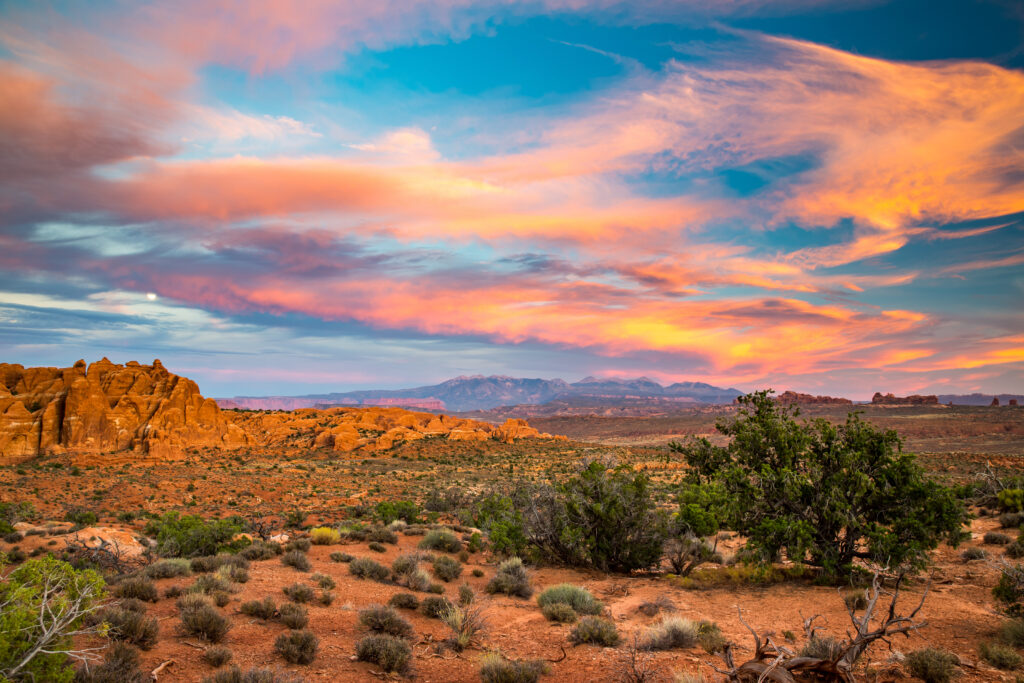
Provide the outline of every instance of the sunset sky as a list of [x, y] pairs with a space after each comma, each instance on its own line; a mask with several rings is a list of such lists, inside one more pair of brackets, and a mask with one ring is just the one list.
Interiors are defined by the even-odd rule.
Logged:
[[867, 399], [876, 390], [908, 393], [1024, 392], [1024, 4], [1012, 1], [721, 0], [634, 1], [201, 0], [143, 3], [0, 1], [0, 361], [67, 367], [79, 358], [152, 361], [197, 380], [206, 395], [285, 394], [430, 384], [462, 373], [576, 379], [589, 375], [704, 381], [745, 390], [769, 387]]

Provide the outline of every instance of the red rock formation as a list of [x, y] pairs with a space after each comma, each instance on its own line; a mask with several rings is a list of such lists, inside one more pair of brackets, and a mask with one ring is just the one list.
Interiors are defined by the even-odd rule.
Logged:
[[1018, 400], [1014, 398], [1010, 398], [1008, 402], [1008, 405], [1013, 407], [1018, 406]]
[[993, 397], [992, 401], [990, 405], [990, 406], [994, 407], [998, 407], [1000, 404], [999, 398], [997, 397]]
[[837, 405], [852, 405], [852, 401], [846, 398], [826, 396], [818, 396], [790, 391], [785, 391], [776, 398], [778, 402], [789, 405], [793, 404], [802, 405], [834, 404]]
[[877, 391], [872, 400], [872, 405], [938, 405], [939, 401], [937, 395], [912, 395], [905, 397], [897, 397], [890, 393], [884, 395]]
[[130, 450], [162, 457], [178, 457], [185, 448], [197, 446], [235, 447], [247, 443], [246, 435], [223, 416], [214, 401], [202, 397], [193, 381], [168, 372], [157, 359], [149, 367], [133, 361], [121, 366], [104, 359], [88, 366], [82, 359], [69, 368], [25, 368], [20, 365], [0, 364], [0, 462], [17, 460], [42, 454], [55, 454], [64, 452], [99, 453]]

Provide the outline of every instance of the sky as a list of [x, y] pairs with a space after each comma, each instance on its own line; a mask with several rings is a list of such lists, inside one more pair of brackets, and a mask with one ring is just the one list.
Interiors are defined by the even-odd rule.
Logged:
[[588, 375], [702, 381], [746, 390], [770, 387], [864, 399], [876, 391], [907, 393], [1024, 392], [1024, 6], [1012, 0], [661, 0], [622, 2], [611, 0], [180, 0], [175, 3], [0, 1], [0, 361], [66, 367], [78, 359], [161, 360], [170, 370], [196, 379], [206, 396], [263, 395], [417, 386], [468, 373], [576, 379]]

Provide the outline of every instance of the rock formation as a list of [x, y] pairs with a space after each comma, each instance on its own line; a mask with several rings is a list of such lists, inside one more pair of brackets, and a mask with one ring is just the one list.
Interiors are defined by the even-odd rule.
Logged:
[[198, 446], [237, 447], [247, 443], [246, 435], [223, 415], [213, 400], [202, 397], [195, 382], [168, 372], [157, 359], [149, 367], [133, 361], [121, 366], [104, 359], [88, 366], [82, 359], [69, 368], [27, 367], [0, 363], [0, 462], [9, 462], [43, 454], [57, 454], [67, 451], [81, 453], [99, 453], [129, 450], [161, 457], [175, 457], [186, 448]]
[[775, 399], [780, 403], [789, 405], [793, 404], [802, 405], [852, 405], [852, 401], [846, 398], [826, 396], [818, 396], [786, 390]]
[[877, 391], [873, 396], [871, 404], [876, 405], [939, 405], [939, 398], [935, 395], [912, 395], [904, 397], [898, 397], [890, 393], [884, 395]]

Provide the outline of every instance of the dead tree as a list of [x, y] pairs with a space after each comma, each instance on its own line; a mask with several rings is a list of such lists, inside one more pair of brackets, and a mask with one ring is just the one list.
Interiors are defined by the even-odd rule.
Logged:
[[[927, 625], [926, 621], [914, 621], [923, 605], [930, 586], [926, 586], [918, 605], [907, 615], [897, 614], [896, 610], [903, 573], [897, 575], [893, 591], [885, 591], [876, 572], [869, 588], [865, 590], [866, 605], [862, 615], [858, 617], [854, 608], [846, 605], [853, 629], [847, 631], [845, 639], [839, 641], [826, 657], [800, 656], [788, 648], [775, 644], [770, 634], [762, 637], [740, 617], [741, 622], [753, 636], [755, 648], [752, 658], [737, 665], [735, 661], [733, 643], [727, 644], [720, 655], [726, 664], [724, 669], [710, 664], [715, 670], [724, 675], [728, 681], [742, 683], [797, 683], [811, 681], [839, 681], [843, 683], [855, 683], [854, 666], [863, 653], [877, 640], [891, 646], [890, 637], [901, 634], [905, 636]], [[808, 640], [815, 638], [819, 629], [812, 624], [821, 615], [815, 615], [804, 620], [804, 629]], [[872, 624], [881, 596], [890, 596], [888, 607], [876, 624]]]
[[77, 534], [71, 540], [65, 539], [65, 555], [72, 561], [78, 561], [101, 570], [104, 574], [122, 576], [133, 572], [140, 568], [145, 562], [141, 557], [132, 554], [122, 549], [116, 539], [110, 540], [98, 538], [96, 545], [91, 545], [80, 539]]

